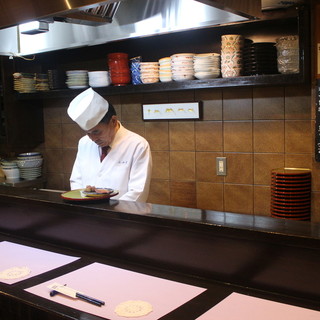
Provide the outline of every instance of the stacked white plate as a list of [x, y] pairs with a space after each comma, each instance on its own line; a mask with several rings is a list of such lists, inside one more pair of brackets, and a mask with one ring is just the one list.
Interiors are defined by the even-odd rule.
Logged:
[[140, 77], [143, 84], [154, 83], [159, 82], [159, 63], [157, 62], [141, 62], [140, 65]]
[[66, 83], [69, 89], [78, 89], [87, 88], [88, 86], [88, 71], [86, 70], [68, 70], [70, 71], [66, 71], [67, 77]]
[[175, 54], [171, 56], [171, 61], [172, 79], [176, 81], [178, 81], [189, 80], [194, 79], [194, 70], [193, 59], [195, 54], [193, 53], [181, 53], [179, 54]]
[[159, 71], [160, 81], [163, 82], [168, 82], [172, 81], [171, 61], [171, 58], [169, 57], [164, 57], [159, 60]]
[[92, 72], [88, 72], [89, 80], [89, 85], [92, 87], [105, 87], [110, 85], [111, 83], [110, 76], [108, 71], [90, 71]]
[[195, 74], [194, 74], [197, 79], [211, 79], [219, 77], [220, 73], [220, 54], [216, 53], [205, 53], [201, 54], [198, 54], [194, 56], [194, 70]]
[[20, 172], [20, 177], [26, 180], [32, 180], [37, 178], [41, 176], [42, 174], [42, 167], [43, 159], [41, 154], [37, 152], [30, 152], [28, 153], [22, 153], [18, 155], [16, 162]]

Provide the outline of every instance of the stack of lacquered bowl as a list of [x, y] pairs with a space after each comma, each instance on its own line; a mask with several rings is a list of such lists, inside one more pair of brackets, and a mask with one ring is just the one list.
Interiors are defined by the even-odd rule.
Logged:
[[310, 220], [311, 200], [311, 170], [306, 168], [280, 168], [276, 169], [273, 169], [271, 173], [271, 217], [282, 218], [296, 220]]
[[243, 52], [244, 70], [244, 75], [252, 75], [273, 74], [278, 74], [277, 61], [277, 50], [275, 46], [275, 43], [271, 42], [261, 42], [259, 43], [253, 43], [249, 46], [245, 47]]
[[49, 87], [51, 90], [65, 88], [66, 86], [66, 76], [65, 72], [55, 69], [53, 70], [48, 70], [48, 77]]
[[41, 154], [37, 152], [30, 152], [28, 153], [22, 153], [18, 155], [16, 162], [20, 172], [20, 177], [26, 180], [32, 180], [37, 178], [41, 176], [42, 174], [42, 167], [43, 159]]
[[129, 84], [131, 81], [131, 77], [129, 64], [128, 53], [117, 52], [116, 53], [112, 53], [108, 54], [108, 65], [111, 79], [111, 83], [115, 86], [123, 86]]
[[194, 65], [193, 63], [194, 53], [182, 53], [180, 54], [175, 54], [171, 56], [171, 61], [172, 79], [176, 81], [190, 80], [194, 79]]
[[220, 73], [220, 54], [214, 53], [205, 53], [201, 54], [196, 54], [194, 57], [194, 74], [197, 79], [210, 79], [219, 77]]

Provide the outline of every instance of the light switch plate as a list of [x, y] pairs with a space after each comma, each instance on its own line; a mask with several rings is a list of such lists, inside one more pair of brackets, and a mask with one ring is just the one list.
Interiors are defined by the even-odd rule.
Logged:
[[216, 157], [216, 174], [222, 176], [226, 176], [227, 174], [227, 162], [226, 157]]
[[160, 104], [162, 103], [156, 104], [142, 104], [143, 110], [143, 119], [146, 120], [172, 119], [200, 119], [199, 108], [199, 102], [191, 102], [189, 103], [172, 103]]

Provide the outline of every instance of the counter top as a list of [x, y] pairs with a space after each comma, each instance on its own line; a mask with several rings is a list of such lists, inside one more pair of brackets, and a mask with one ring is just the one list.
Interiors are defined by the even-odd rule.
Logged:
[[121, 219], [133, 221], [147, 221], [170, 226], [176, 226], [198, 228], [209, 231], [213, 228], [241, 233], [241, 231], [252, 232], [268, 235], [276, 239], [280, 237], [283, 239], [295, 237], [299, 237], [299, 240], [304, 240], [306, 244], [313, 245], [319, 245], [320, 237], [320, 223], [316, 223], [283, 219], [278, 219], [270, 217], [226, 212], [197, 209], [138, 202], [112, 200], [85, 202], [76, 202], [65, 201], [61, 196], [62, 192], [54, 192], [21, 188], [6, 188], [0, 186], [0, 199], [15, 199], [21, 201], [26, 201], [44, 203], [49, 203], [54, 206], [60, 207], [66, 210], [74, 210], [80, 212], [84, 210], [93, 214], [115, 219]]
[[[316, 223], [284, 220], [266, 217], [160, 205], [128, 201], [108, 200], [89, 203], [67, 202], [61, 198], [61, 193], [20, 188], [0, 187], [0, 241], [6, 240], [52, 251], [81, 257], [80, 261], [73, 264], [10, 287], [0, 284], [0, 310], [2, 301], [11, 305], [11, 299], [55, 315], [54, 319], [81, 319], [80, 313], [34, 297], [20, 289], [49, 280], [68, 270], [73, 270], [93, 262], [98, 262], [121, 267], [127, 269], [210, 288], [206, 294], [170, 314], [162, 319], [194, 319], [210, 307], [234, 291], [319, 310], [320, 288], [319, 268], [320, 264], [320, 226]], [[85, 319], [96, 320], [97, 317], [85, 315]]]

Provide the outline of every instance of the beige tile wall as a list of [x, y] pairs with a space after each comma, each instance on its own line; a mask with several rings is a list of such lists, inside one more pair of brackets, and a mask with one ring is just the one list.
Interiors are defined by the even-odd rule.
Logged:
[[[270, 215], [270, 170], [279, 167], [307, 167], [312, 169], [313, 187], [312, 204], [313, 208], [312, 219], [320, 222], [320, 202], [319, 198], [320, 186], [320, 165], [314, 161], [314, 105], [310, 86], [293, 86], [289, 87], [237, 88], [213, 89], [150, 94], [141, 94], [106, 97], [115, 105], [120, 119], [127, 128], [140, 134], [148, 140], [152, 149], [154, 165], [149, 202], [156, 203], [259, 215]], [[45, 142], [43, 147], [46, 159], [47, 187], [56, 189], [69, 190], [68, 180], [76, 153], [77, 143], [83, 132], [67, 117], [66, 110], [70, 99], [51, 99], [46, 102], [45, 110]], [[203, 101], [203, 118], [198, 121], [158, 121], [142, 122], [141, 103], [172, 102], [189, 102], [192, 101]], [[215, 158], [224, 155], [227, 159], [227, 176], [216, 176]]]

